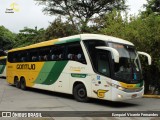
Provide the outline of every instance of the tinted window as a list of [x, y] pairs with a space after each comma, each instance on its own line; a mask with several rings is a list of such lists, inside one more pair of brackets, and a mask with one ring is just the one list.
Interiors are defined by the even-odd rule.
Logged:
[[25, 50], [13, 52], [9, 52], [8, 55], [8, 61], [11, 62], [32, 62], [47, 61], [51, 61], [64, 60], [66, 59], [64, 55], [65, 51], [66, 51], [64, 46], [49, 46], [45, 47], [35, 48], [33, 49]]
[[75, 43], [68, 44], [67, 47], [67, 57], [66, 55], [67, 59], [67, 60], [71, 60], [80, 62], [84, 64], [86, 64], [86, 61], [82, 50], [81, 46], [79, 42], [75, 42]]
[[50, 52], [49, 51], [50, 55], [49, 53], [49, 59], [53, 61], [64, 60], [65, 60], [65, 53], [66, 49], [65, 51], [65, 46], [52, 46]]
[[94, 40], [85, 40], [84, 43], [88, 52], [94, 71], [104, 75], [106, 76], [110, 76], [109, 61], [109, 59], [110, 53], [106, 51], [102, 50], [99, 50], [95, 48], [98, 46], [107, 46], [105, 42], [104, 41]]
[[56, 45], [44, 47], [37, 48], [26, 50], [14, 52], [9, 52], [8, 55], [8, 61], [11, 62], [30, 62], [47, 61], [54, 61], [67, 60], [71, 60], [80, 62], [86, 64], [86, 60], [85, 60], [83, 52], [81, 46], [79, 42], [75, 42], [73, 43], [69, 43], [61, 45]]
[[84, 43], [86, 47], [90, 57], [90, 59], [92, 63], [94, 68], [95, 68], [96, 64], [95, 58], [95, 54], [97, 49], [94, 47], [101, 46], [106, 46], [106, 43], [104, 41], [94, 40], [85, 40]]
[[109, 52], [104, 50], [97, 50], [96, 60], [96, 64], [97, 63], [95, 67], [99, 73], [103, 74], [104, 75], [109, 77], [110, 76], [109, 61]]

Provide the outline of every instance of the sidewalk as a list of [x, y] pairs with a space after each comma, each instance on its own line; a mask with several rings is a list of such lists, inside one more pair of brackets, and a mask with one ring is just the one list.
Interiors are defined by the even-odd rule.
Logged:
[[146, 95], [147, 94], [143, 95], [143, 98], [156, 98], [160, 99], [160, 95], [148, 95], [150, 94]]

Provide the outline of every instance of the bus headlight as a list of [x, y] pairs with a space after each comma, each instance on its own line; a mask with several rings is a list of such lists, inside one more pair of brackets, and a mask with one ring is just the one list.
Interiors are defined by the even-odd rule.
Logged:
[[124, 91], [126, 89], [118, 85], [112, 83], [111, 85], [110, 83], [111, 86], [116, 88], [122, 91]]
[[125, 88], [121, 87], [122, 86], [118, 86], [118, 89], [124, 91]]
[[118, 98], [123, 98], [123, 95], [118, 94]]

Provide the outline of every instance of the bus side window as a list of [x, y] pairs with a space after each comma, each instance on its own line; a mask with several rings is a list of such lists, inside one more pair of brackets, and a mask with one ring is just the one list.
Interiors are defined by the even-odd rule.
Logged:
[[37, 61], [37, 57], [36, 56], [32, 56], [32, 60], [33, 62]]
[[72, 54], [69, 53], [67, 57], [67, 59], [71, 60], [72, 58]]
[[63, 54], [59, 54], [59, 60], [62, 60], [63, 58]]
[[97, 50], [97, 55], [95, 56], [97, 56], [96, 60], [97, 64], [97, 68], [96, 66], [98, 72], [106, 76], [110, 77], [110, 72], [109, 63], [109, 59], [108, 55], [109, 57], [109, 52], [102, 50]]
[[55, 60], [56, 59], [56, 55], [52, 54], [51, 56], [51, 60]]
[[26, 58], [24, 57], [22, 57], [21, 60], [22, 62], [26, 62]]
[[67, 46], [68, 49], [67, 50], [68, 56], [67, 54], [67, 59], [70, 60], [76, 61], [81, 63], [86, 64], [86, 60], [85, 60], [83, 52], [81, 46], [79, 42], [74, 42], [76, 43], [72, 43], [68, 45]]
[[82, 61], [82, 54], [78, 53], [80, 54], [77, 54], [77, 61], [80, 61], [78, 62]]
[[16, 62], [17, 61], [16, 58], [13, 58], [13, 62]]
[[65, 49], [64, 51], [64, 46], [60, 46], [59, 45], [55, 46], [52, 46], [51, 50], [52, 48], [52, 52], [50, 53], [50, 57], [52, 61], [60, 60], [64, 60], [64, 55]]
[[42, 47], [38, 49], [38, 61], [50, 61], [51, 59], [52, 50], [51, 50], [49, 46], [45, 47]]
[[42, 56], [39, 55], [38, 57], [38, 61], [42, 61]]
[[39, 60], [38, 57], [38, 50], [36, 49], [32, 49], [29, 53], [29, 58], [30, 56], [29, 62], [35, 62]]
[[43, 59], [44, 57], [44, 61], [48, 61], [48, 55], [44, 55]]
[[18, 62], [18, 55], [15, 53], [13, 54], [14, 58], [14, 62]]

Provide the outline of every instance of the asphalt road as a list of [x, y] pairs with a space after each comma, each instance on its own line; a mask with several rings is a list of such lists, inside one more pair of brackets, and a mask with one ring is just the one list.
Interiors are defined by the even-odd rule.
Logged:
[[[29, 89], [26, 91], [24, 91], [8, 84], [5, 79], [0, 79], [0, 111], [160, 111], [160, 99], [150, 98], [144, 98], [129, 100], [121, 102], [115, 102], [107, 101], [92, 99], [87, 103], [84, 103], [78, 102], [74, 99], [72, 95], [70, 95], [59, 93], [52, 92], [41, 90], [33, 89]], [[68, 118], [67, 116], [67, 119], [71, 119], [70, 120], [74, 119], [83, 120], [81, 119], [90, 120], [103, 120], [107, 118], [105, 117], [100, 118], [90, 117], [80, 117]], [[148, 119], [157, 120], [159, 119], [156, 117], [146, 117], [144, 118], [140, 117], [141, 120], [144, 119], [144, 120]], [[60, 119], [65, 120], [66, 118], [64, 117], [54, 117], [46, 119]], [[115, 117], [110, 117], [110, 119], [115, 120], [119, 120], [120, 118]], [[15, 118], [13, 119], [20, 120], [26, 120], [27, 118]], [[133, 117], [130, 118], [126, 117], [122, 120], [129, 119], [133, 119]], [[0, 118], [0, 119], [4, 120], [9, 118]], [[134, 120], [139, 119], [139, 118], [135, 117]], [[37, 118], [33, 118], [33, 120], [37, 120]], [[39, 119], [44, 120], [44, 118]]]

